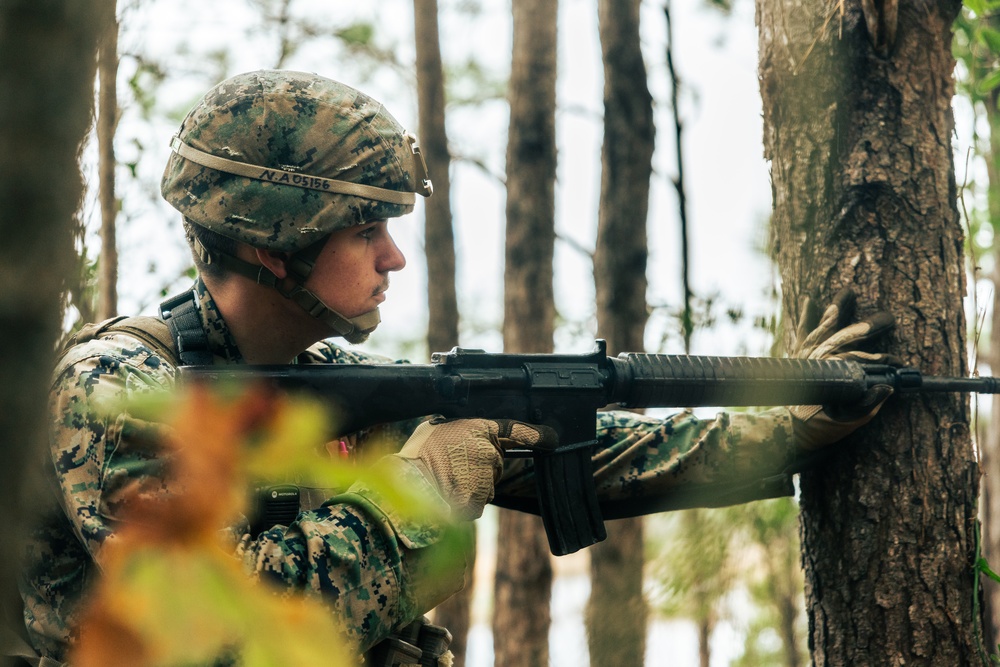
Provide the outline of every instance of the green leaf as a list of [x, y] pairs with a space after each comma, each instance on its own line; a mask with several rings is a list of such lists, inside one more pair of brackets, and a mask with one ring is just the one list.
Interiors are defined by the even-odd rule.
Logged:
[[1000, 54], [1000, 31], [983, 25], [977, 32], [977, 35], [982, 43], [989, 48], [990, 51], [995, 54]]
[[986, 8], [984, 0], [963, 0], [963, 4], [977, 15], [981, 17], [986, 14]]
[[373, 24], [365, 22], [355, 23], [335, 32], [336, 36], [348, 45], [357, 46], [369, 46], [373, 41], [375, 29]]
[[1000, 69], [991, 72], [979, 82], [976, 87], [978, 93], [984, 95], [987, 93], [1000, 86]]
[[998, 583], [1000, 583], [1000, 576], [991, 569], [987, 561], [984, 557], [980, 557], [976, 563], [976, 569]]

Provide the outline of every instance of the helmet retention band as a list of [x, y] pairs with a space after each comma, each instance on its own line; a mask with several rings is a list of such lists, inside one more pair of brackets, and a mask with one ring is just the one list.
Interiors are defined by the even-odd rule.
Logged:
[[[181, 157], [202, 166], [226, 173], [271, 183], [337, 194], [351, 195], [398, 205], [411, 206], [415, 203], [414, 193], [395, 190], [300, 173], [274, 167], [265, 167], [223, 158], [197, 149], [182, 141], [177, 135], [171, 139], [171, 149]], [[410, 147], [417, 159], [418, 165], [422, 167], [422, 174], [417, 174], [421, 189], [420, 194], [426, 197], [431, 195], [433, 189], [430, 179], [426, 177], [426, 167], [423, 162], [423, 157], [414, 141], [410, 141]], [[413, 136], [405, 135], [408, 140]]]

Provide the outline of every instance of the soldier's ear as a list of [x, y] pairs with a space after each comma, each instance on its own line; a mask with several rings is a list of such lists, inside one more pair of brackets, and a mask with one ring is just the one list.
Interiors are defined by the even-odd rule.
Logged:
[[290, 257], [289, 253], [272, 251], [266, 249], [254, 248], [258, 262], [276, 276], [279, 280], [285, 278], [288, 274], [288, 270], [287, 265]]

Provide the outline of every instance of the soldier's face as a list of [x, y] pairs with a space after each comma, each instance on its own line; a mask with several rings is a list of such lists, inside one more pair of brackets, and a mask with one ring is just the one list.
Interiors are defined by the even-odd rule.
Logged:
[[328, 307], [348, 318], [356, 317], [373, 310], [385, 300], [385, 293], [389, 285], [389, 272], [402, 270], [406, 260], [389, 233], [386, 219], [362, 225], [340, 230], [331, 234], [319, 256], [305, 286], [316, 294]]

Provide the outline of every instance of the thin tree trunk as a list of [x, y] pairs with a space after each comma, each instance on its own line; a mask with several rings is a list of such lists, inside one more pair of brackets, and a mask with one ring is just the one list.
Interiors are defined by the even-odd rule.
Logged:
[[711, 637], [713, 626], [707, 619], [697, 619], [698, 637], [699, 667], [710, 667], [710, 659], [711, 655], [709, 642]]
[[[961, 375], [968, 372], [965, 346], [963, 240], [957, 212], [952, 150], [952, 27], [960, 2], [876, 3], [848, 0], [836, 4], [757, 0], [766, 157], [771, 160], [774, 199], [775, 253], [782, 277], [785, 322], [797, 321], [798, 299], [806, 294], [826, 303], [841, 286], [857, 290], [861, 315], [877, 308], [893, 311], [898, 324], [887, 349], [928, 374]], [[875, 422], [834, 448], [832, 458], [821, 467], [803, 474], [801, 484], [803, 554], [812, 657], [815, 665], [984, 665], [973, 595], [978, 471], [971, 442], [967, 396], [943, 395], [893, 398]]]
[[[449, 350], [459, 343], [458, 324], [459, 320], [456, 290], [456, 264], [450, 195], [450, 158], [445, 119], [445, 85], [439, 41], [437, 0], [414, 0], [414, 17], [420, 144], [434, 187], [434, 195], [425, 201], [425, 244], [427, 263], [428, 297], [428, 347], [430, 352]], [[470, 613], [473, 585], [467, 587], [434, 609], [435, 622], [450, 629], [453, 637], [451, 649], [455, 657], [454, 667], [462, 667], [465, 663], [467, 639], [471, 621]]]
[[[554, 252], [554, 186], [556, 171], [555, 108], [557, 0], [513, 0], [513, 55], [509, 91], [510, 119], [508, 135], [504, 320], [503, 331], [505, 352], [552, 352], [555, 311], [552, 264]], [[496, 666], [547, 667], [549, 659], [548, 641], [552, 571], [548, 545], [538, 517], [500, 509], [499, 546], [495, 587], [494, 650]]]
[[677, 170], [673, 183], [678, 200], [678, 208], [680, 227], [680, 244], [683, 302], [681, 317], [681, 327], [685, 353], [689, 353], [694, 326], [694, 320], [691, 303], [693, 294], [690, 285], [690, 263], [689, 226], [686, 199], [686, 189], [684, 177], [683, 126], [679, 106], [680, 81], [673, 62], [674, 42], [670, 0], [666, 0], [664, 7], [664, 15], [667, 37], [666, 60], [671, 90], [671, 109], [674, 122], [674, 133]]
[[[604, 131], [601, 190], [595, 263], [598, 336], [607, 340], [610, 353], [644, 350], [644, 328], [648, 317], [646, 298], [647, 233], [646, 227], [654, 136], [652, 97], [646, 85], [647, 78], [639, 41], [639, 0], [598, 0], [599, 21], [604, 69]], [[647, 607], [643, 594], [643, 518], [631, 518], [607, 523], [608, 539], [591, 548], [591, 596], [586, 610], [590, 663], [593, 667], [618, 667], [622, 665], [640, 665], [644, 662]]]
[[101, 250], [99, 264], [97, 317], [102, 320], [116, 315], [118, 310], [117, 297], [118, 263], [116, 224], [118, 205], [116, 194], [116, 161], [114, 141], [118, 121], [117, 78], [119, 63], [117, 50], [119, 26], [115, 17], [111, 16], [103, 31], [98, 57], [99, 81], [97, 132], [99, 163], [99, 197], [101, 212]]
[[796, 628], [800, 613], [801, 584], [797, 574], [800, 570], [798, 562], [798, 543], [789, 534], [769, 534], [770, 543], [764, 547], [769, 552], [766, 556], [766, 565], [769, 593], [778, 617], [776, 629], [781, 640], [784, 667], [800, 667], [802, 663], [799, 633]]
[[428, 271], [428, 343], [430, 352], [447, 351], [457, 344], [459, 319], [455, 284], [456, 266], [454, 237], [450, 199], [450, 158], [445, 120], [445, 86], [438, 32], [438, 0], [414, 0], [420, 143], [434, 187], [434, 195], [425, 201], [425, 242]]
[[[0, 238], [0, 283], [0, 421], [4, 464], [0, 468], [0, 519], [5, 536], [0, 542], [0, 603], [4, 613], [3, 623], [23, 627], [15, 582], [16, 569], [28, 508], [36, 507], [37, 480], [28, 473], [45, 444], [47, 391], [55, 341], [60, 331], [63, 282], [72, 270], [74, 254], [71, 222], [82, 197], [83, 184], [78, 162], [79, 149], [90, 124], [99, 29], [105, 17], [114, 12], [114, 2], [81, 1], [69, 3], [50, 0], [10, 0], [0, 4]], [[8, 665], [8, 659], [0, 655], [0, 664]]]

